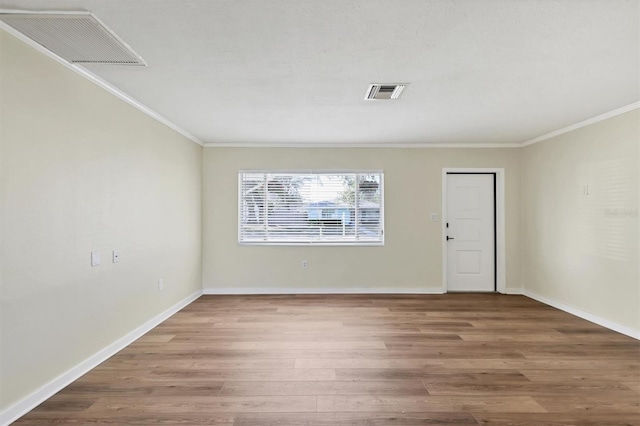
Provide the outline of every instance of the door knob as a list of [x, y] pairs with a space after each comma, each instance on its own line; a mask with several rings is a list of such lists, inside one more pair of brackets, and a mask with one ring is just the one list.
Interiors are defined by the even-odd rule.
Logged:
[[452, 237], [447, 236], [446, 239], [447, 241], [452, 240], [454, 240], [454, 238]]

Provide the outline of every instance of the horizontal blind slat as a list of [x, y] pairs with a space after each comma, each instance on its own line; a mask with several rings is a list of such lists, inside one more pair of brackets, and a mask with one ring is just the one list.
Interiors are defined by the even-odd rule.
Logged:
[[333, 243], [382, 242], [383, 181], [381, 172], [361, 173], [302, 172], [304, 173], [252, 172], [239, 172], [240, 197], [239, 204], [239, 241], [247, 243], [288, 243]]

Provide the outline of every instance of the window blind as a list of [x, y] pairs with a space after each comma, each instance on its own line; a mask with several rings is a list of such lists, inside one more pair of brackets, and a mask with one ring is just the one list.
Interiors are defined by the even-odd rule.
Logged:
[[246, 244], [349, 244], [375, 245], [384, 243], [383, 224], [383, 175], [382, 171], [368, 172], [357, 171], [345, 172], [314, 172], [240, 171], [239, 176], [239, 242]]

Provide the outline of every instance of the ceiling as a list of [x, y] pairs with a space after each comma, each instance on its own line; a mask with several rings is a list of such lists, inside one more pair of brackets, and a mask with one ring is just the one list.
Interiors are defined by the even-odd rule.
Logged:
[[[28, 10], [90, 10], [147, 61], [148, 67], [87, 65], [88, 70], [207, 144], [311, 144], [315, 145], [438, 144], [517, 144], [640, 100], [640, 4], [639, 0], [399, 0], [211, 0], [0, 0], [0, 8]], [[370, 83], [409, 83], [398, 101], [364, 101]]]

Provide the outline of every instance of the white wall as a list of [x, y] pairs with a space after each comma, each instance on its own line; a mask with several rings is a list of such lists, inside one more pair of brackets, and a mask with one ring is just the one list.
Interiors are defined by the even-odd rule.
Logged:
[[[0, 30], [1, 72], [0, 95], [0, 194], [1, 198], [0, 253], [0, 411], [6, 408], [179, 301], [201, 289], [201, 180], [202, 148]], [[102, 253], [102, 265], [90, 267], [90, 253], [94, 249]], [[110, 258], [111, 249], [120, 249], [120, 263], [112, 264]], [[163, 277], [166, 289], [159, 293], [156, 282]]]
[[[635, 110], [522, 149], [522, 246], [524, 287], [529, 292], [640, 332], [640, 243], [638, 214], [640, 185], [640, 110]], [[584, 185], [588, 185], [588, 195], [583, 194]]]
[[[429, 222], [430, 212], [441, 213], [441, 181], [443, 167], [489, 167], [506, 169], [507, 289], [520, 289], [519, 218], [519, 154], [517, 149], [398, 149], [242, 148], [205, 148], [203, 192], [204, 214], [203, 265], [205, 291], [262, 292], [272, 289], [289, 290], [350, 290], [371, 289], [381, 291], [440, 291], [442, 287], [442, 235], [440, 222]], [[385, 174], [385, 247], [361, 247], [239, 246], [237, 242], [237, 199], [238, 195], [237, 172], [242, 169], [383, 169]], [[310, 262], [307, 270], [301, 268], [301, 260]]]

